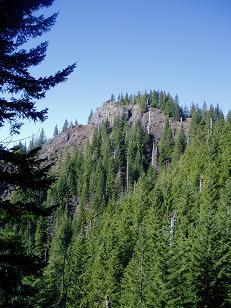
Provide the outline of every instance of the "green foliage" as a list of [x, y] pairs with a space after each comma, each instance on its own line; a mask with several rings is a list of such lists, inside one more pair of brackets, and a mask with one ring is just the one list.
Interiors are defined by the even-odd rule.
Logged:
[[[36, 306], [83, 307], [105, 307], [105, 298], [109, 298], [111, 307], [229, 307], [231, 302], [231, 251], [230, 247], [231, 223], [231, 122], [225, 121], [219, 109], [204, 106], [202, 110], [193, 106], [188, 145], [182, 125], [178, 130], [174, 141], [167, 117], [161, 140], [157, 145], [159, 152], [159, 164], [155, 170], [151, 164], [152, 141], [138, 122], [130, 126], [124, 117], [116, 118], [112, 128], [107, 121], [96, 129], [91, 142], [85, 149], [61, 156], [57, 170], [58, 180], [49, 191], [46, 207], [56, 205], [49, 220], [39, 220], [33, 234], [32, 246], [25, 245], [25, 249], [33, 248], [37, 256], [44, 258], [44, 252], [47, 251], [46, 267], [41, 278], [29, 283], [36, 285], [40, 292], [36, 299]], [[158, 104], [166, 99], [164, 92], [158, 96], [153, 92], [150, 100], [150, 104]], [[134, 100], [125, 94], [121, 99], [128, 102]], [[26, 227], [22, 232], [29, 232]]]
[[148, 93], [146, 90], [143, 95], [140, 91], [135, 95], [128, 95], [128, 93], [124, 94], [122, 93], [118, 96], [117, 101], [120, 105], [132, 105], [137, 104], [141, 107], [141, 112], [146, 112], [149, 105], [152, 108], [159, 108], [165, 115], [173, 118], [177, 120], [180, 120], [180, 118], [186, 119], [188, 115], [186, 109], [185, 114], [180, 106], [178, 97], [177, 95], [174, 99], [168, 92], [166, 95], [166, 93], [162, 91], [158, 92], [154, 90], [152, 90]]
[[93, 115], [93, 110], [92, 108], [88, 117], [88, 124], [89, 124]]
[[149, 140], [148, 136], [142, 128], [142, 126], [140, 122], [136, 122], [133, 128], [128, 132], [127, 130], [127, 180], [128, 178], [127, 188], [133, 187], [145, 169], [146, 172], [149, 161], [148, 160], [148, 154], [146, 151], [146, 147], [144, 147], [148, 144]]
[[226, 120], [230, 122], [231, 122], [231, 111], [229, 111], [226, 117]]
[[[43, 202], [46, 197], [46, 191], [54, 179], [48, 175], [50, 166], [37, 158], [38, 150], [33, 148], [44, 143], [46, 138], [43, 129], [37, 143], [33, 139], [28, 150], [20, 145], [10, 149], [7, 142], [2, 141], [0, 148], [0, 174], [1, 184], [0, 217], [1, 221], [0, 232], [0, 274], [1, 278], [0, 289], [0, 307], [31, 307], [35, 305], [36, 277], [40, 272], [43, 265], [39, 257], [40, 252], [36, 255], [34, 251], [34, 236], [36, 225], [36, 216], [47, 215], [48, 211], [43, 207]], [[75, 68], [75, 64], [67, 67], [48, 77], [33, 76], [31, 67], [39, 65], [45, 58], [48, 43], [44, 42], [34, 48], [30, 48], [30, 39], [38, 37], [50, 30], [56, 21], [57, 14], [48, 17], [38, 14], [38, 10], [49, 7], [54, 0], [24, 1], [15, 1], [1, 0], [0, 5], [0, 24], [1, 29], [0, 42], [0, 50], [1, 66], [0, 75], [1, 83], [0, 90], [1, 94], [0, 105], [0, 128], [4, 127], [9, 129], [9, 135], [6, 140], [19, 133], [24, 120], [38, 121], [43, 122], [47, 117], [47, 108], [38, 111], [36, 104], [38, 100], [45, 98], [46, 91], [66, 80], [68, 76]]]
[[[110, 128], [108, 123], [104, 123], [94, 134], [92, 142], [85, 151], [84, 156], [80, 152], [66, 159], [60, 167], [59, 179], [52, 193], [60, 207], [57, 213], [65, 216], [67, 221], [68, 214], [62, 214], [64, 202], [70, 211], [73, 195], [78, 196], [74, 214], [69, 214], [69, 226], [72, 236], [67, 248], [63, 248], [63, 240], [58, 239], [63, 231], [63, 224], [59, 222], [59, 231], [53, 227], [54, 236], [52, 242], [59, 246], [55, 250], [51, 244], [49, 260], [42, 283], [50, 286], [48, 294], [43, 295], [44, 301], [52, 299], [51, 303], [65, 303], [70, 307], [104, 307], [106, 295], [113, 307], [215, 307], [229, 307], [231, 294], [230, 287], [230, 242], [231, 222], [230, 218], [231, 198], [230, 192], [231, 158], [230, 123], [220, 118], [215, 121], [208, 136], [207, 111], [193, 111], [198, 114], [197, 126], [192, 123], [194, 127], [192, 137], [187, 148], [182, 128], [178, 131], [174, 147], [168, 120], [166, 121], [163, 135], [159, 145], [161, 165], [165, 166], [165, 159], [173, 158], [176, 163], [170, 164], [169, 168], [160, 168], [158, 175], [150, 164], [150, 154], [151, 142], [138, 122], [132, 127], [127, 126], [125, 119], [119, 118], [115, 120], [114, 127]], [[204, 177], [201, 192], [199, 186], [200, 175]], [[64, 266], [64, 254], [68, 258]], [[127, 178], [129, 186], [127, 191]]]
[[46, 138], [44, 129], [42, 127], [42, 129], [37, 140], [36, 139], [35, 146], [38, 147], [39, 147], [46, 143]]
[[72, 234], [70, 222], [70, 219], [67, 214], [67, 210], [60, 208], [56, 215], [54, 222], [54, 234], [52, 238], [49, 253], [49, 259], [48, 264], [44, 272], [44, 278], [45, 284], [42, 288], [39, 301], [43, 305], [50, 305], [55, 304], [59, 305], [62, 303], [66, 302], [67, 292], [67, 288], [69, 277], [67, 276], [68, 266], [70, 256], [68, 253], [68, 248], [71, 240]]
[[67, 129], [69, 128], [69, 123], [67, 119], [66, 118], [63, 125], [62, 132], [63, 132]]
[[182, 126], [182, 124], [176, 138], [174, 147], [172, 157], [173, 155], [173, 160], [178, 161], [180, 157], [183, 153], [186, 147], [186, 139]]
[[170, 126], [169, 120], [170, 119], [166, 118], [164, 126], [164, 129], [163, 134], [160, 141], [159, 148], [159, 162], [161, 166], [165, 166], [169, 165], [172, 160], [172, 154], [173, 150], [174, 142], [172, 135], [172, 132]]
[[58, 135], [58, 133], [59, 133], [57, 124], [56, 124], [54, 129], [53, 136], [54, 137]]

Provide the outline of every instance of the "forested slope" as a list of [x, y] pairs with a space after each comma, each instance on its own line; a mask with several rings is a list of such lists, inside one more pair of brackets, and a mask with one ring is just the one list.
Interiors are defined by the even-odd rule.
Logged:
[[222, 113], [217, 109], [204, 110], [193, 108], [188, 145], [181, 129], [174, 141], [167, 120], [162, 138], [157, 146], [156, 167], [153, 162], [152, 139], [139, 123], [129, 126], [127, 120], [119, 116], [112, 127], [106, 121], [96, 130], [92, 141], [84, 151], [77, 151], [62, 158], [59, 164], [58, 182], [51, 188], [46, 206], [55, 205], [56, 209], [48, 220], [41, 219], [36, 228], [34, 243], [36, 253], [44, 258], [46, 265], [43, 276], [35, 282], [40, 292], [35, 300], [38, 307], [48, 307], [53, 305], [61, 307], [104, 307], [109, 300], [111, 307], [229, 307], [231, 303], [231, 250], [230, 246], [231, 236], [231, 122], [224, 120]]
[[189, 115], [187, 108], [182, 109], [179, 104], [177, 96], [174, 100], [171, 95], [161, 91], [160, 92], [154, 91], [145, 92], [145, 93], [138, 92], [136, 95], [120, 94], [116, 101], [113, 95], [109, 100], [97, 108], [95, 112], [91, 111], [87, 125], [80, 125], [76, 120], [75, 124], [66, 120], [65, 121], [62, 130], [58, 131], [57, 125], [54, 136], [54, 137], [46, 142], [40, 142], [40, 139], [44, 140], [43, 136], [39, 136], [38, 140], [32, 140], [30, 143], [29, 148], [33, 148], [36, 144], [43, 145], [41, 153], [41, 157], [48, 158], [49, 161], [56, 161], [59, 156], [64, 152], [71, 152], [85, 147], [87, 143], [91, 142], [94, 131], [94, 129], [99, 127], [102, 123], [108, 121], [110, 127], [113, 126], [114, 120], [119, 117], [123, 117], [129, 126], [131, 126], [138, 121], [140, 122], [142, 127], [153, 137], [156, 142], [159, 141], [163, 133], [165, 118], [169, 116], [169, 125], [172, 131], [173, 136], [176, 137], [181, 125], [185, 134], [188, 135]]

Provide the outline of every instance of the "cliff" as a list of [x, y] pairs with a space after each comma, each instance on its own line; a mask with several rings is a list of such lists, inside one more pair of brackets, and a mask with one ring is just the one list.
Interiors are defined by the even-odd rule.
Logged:
[[[57, 160], [60, 155], [65, 151], [70, 152], [76, 148], [84, 148], [91, 140], [95, 129], [101, 125], [104, 121], [108, 120], [111, 126], [113, 126], [114, 119], [119, 116], [124, 116], [127, 120], [129, 125], [132, 126], [135, 122], [140, 120], [143, 126], [154, 138], [158, 142], [162, 136], [164, 124], [166, 117], [158, 108], [151, 108], [145, 112], [142, 112], [139, 105], [129, 105], [125, 106], [111, 101], [105, 103], [100, 107], [98, 107], [87, 125], [78, 125], [68, 129], [48, 141], [43, 147], [41, 151], [41, 157], [47, 157], [52, 161]], [[170, 122], [173, 135], [174, 138], [177, 134], [181, 125], [181, 121], [177, 121], [170, 118]], [[182, 126], [186, 136], [188, 135], [189, 123], [189, 119], [182, 122]]]

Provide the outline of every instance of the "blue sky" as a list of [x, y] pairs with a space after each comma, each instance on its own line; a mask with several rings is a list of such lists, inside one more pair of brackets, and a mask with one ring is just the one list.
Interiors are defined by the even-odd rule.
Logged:
[[[76, 119], [81, 123], [85, 123], [92, 107], [93, 111], [113, 93], [117, 96], [121, 92], [135, 93], [140, 90], [158, 89], [167, 91], [173, 95], [178, 94], [181, 105], [189, 105], [192, 101], [200, 105], [205, 101], [209, 104], [218, 102], [225, 114], [231, 107], [231, 2], [227, 0], [131, 0], [67, 0], [56, 0], [51, 8], [44, 10], [45, 15], [58, 11], [60, 12], [56, 24], [50, 32], [41, 38], [50, 41], [46, 59], [41, 65], [34, 70], [36, 76], [48, 75], [76, 61], [78, 62], [76, 70], [65, 84], [56, 87], [48, 93], [46, 99], [38, 104], [41, 108], [45, 106], [49, 108], [48, 120], [43, 124], [46, 134], [51, 137], [56, 122], [61, 129], [65, 119], [74, 121]], [[34, 126], [26, 124], [22, 132], [23, 137], [39, 132], [41, 125]], [[41, 41], [33, 40], [32, 45]]]

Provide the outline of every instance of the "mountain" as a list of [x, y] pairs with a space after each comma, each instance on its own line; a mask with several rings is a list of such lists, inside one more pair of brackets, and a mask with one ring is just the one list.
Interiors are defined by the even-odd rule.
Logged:
[[[58, 135], [51, 139], [43, 146], [42, 152], [42, 157], [48, 157], [49, 160], [57, 160], [58, 156], [63, 152], [68, 151], [70, 152], [77, 148], [84, 148], [92, 140], [94, 129], [98, 128], [103, 122], [107, 121], [110, 123], [110, 127], [113, 127], [114, 120], [119, 117], [124, 117], [128, 123], [129, 126], [133, 126], [137, 121], [141, 122], [142, 126], [145, 130], [149, 130], [150, 135], [153, 136], [154, 140], [158, 143], [163, 133], [166, 116], [160, 109], [147, 106], [147, 109], [143, 113], [139, 104], [122, 105], [117, 102], [106, 101], [102, 106], [97, 108], [95, 112], [91, 117], [88, 125], [77, 125], [66, 129]], [[173, 118], [170, 118], [170, 125], [174, 139], [177, 135], [181, 126], [181, 121], [178, 121]], [[182, 127], [186, 136], [188, 136], [190, 118], [183, 120], [182, 123]]]
[[199, 107], [192, 105], [190, 111], [182, 111], [177, 98], [173, 99], [169, 94], [154, 91], [134, 96], [123, 95], [116, 101], [112, 99], [105, 103], [92, 114], [87, 125], [78, 125], [66, 129], [43, 146], [41, 155], [48, 156], [50, 161], [56, 162], [56, 166], [52, 171], [57, 180], [50, 188], [46, 197], [42, 191], [37, 195], [20, 196], [20, 190], [16, 195], [17, 199], [35, 198], [42, 209], [52, 209], [48, 216], [31, 220], [25, 214], [16, 231], [22, 235], [25, 251], [30, 255], [42, 260], [44, 266], [39, 277], [26, 276], [23, 281], [25, 288], [32, 290], [26, 305], [33, 307], [182, 307], [230, 307], [231, 303], [231, 145], [231, 123], [229, 118], [225, 119], [219, 107]]

